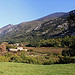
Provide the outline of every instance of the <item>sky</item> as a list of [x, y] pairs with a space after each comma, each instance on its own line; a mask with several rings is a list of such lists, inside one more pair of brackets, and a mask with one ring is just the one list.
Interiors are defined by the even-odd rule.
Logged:
[[13, 24], [14, 25], [18, 24], [22, 22], [25, 22], [35, 20], [42, 17], [46, 16], [53, 13], [60, 12], [68, 12], [72, 10], [75, 10], [75, 0], [0, 0], [0, 28], [9, 24]]

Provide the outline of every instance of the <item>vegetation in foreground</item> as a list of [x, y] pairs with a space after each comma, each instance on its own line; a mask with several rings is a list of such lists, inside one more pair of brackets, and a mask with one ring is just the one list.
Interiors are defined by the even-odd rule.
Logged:
[[4, 62], [0, 62], [0, 75], [75, 75], [75, 64], [64, 64], [50, 65], [35, 65], [31, 64], [19, 63], [14, 63]]
[[[31, 49], [28, 49], [29, 47], [27, 49], [29, 50], [27, 51], [17, 51], [9, 52], [8, 48], [9, 50], [10, 47], [14, 47], [16, 46], [12, 46], [9, 44], [5, 43], [6, 45], [7, 46], [4, 48], [3, 45], [0, 46], [3, 47], [3, 50], [1, 47], [0, 53], [1, 54], [0, 57], [0, 62], [11, 62], [24, 63], [39, 64], [47, 65], [54, 64], [60, 64], [71, 63], [75, 63], [75, 41], [74, 43], [75, 37], [67, 37], [65, 38], [64, 39], [62, 44], [61, 39], [57, 40], [56, 39], [52, 40], [52, 43], [50, 39], [50, 42], [49, 40], [45, 40], [45, 41], [40, 44], [42, 44], [46, 46], [48, 45], [49, 46], [53, 44], [55, 46], [51, 47], [42, 47], [34, 48], [36, 47], [31, 47]], [[67, 47], [61, 48], [62, 47], [61, 44], [65, 46]], [[8, 50], [6, 52], [6, 49], [4, 54], [4, 50], [5, 48]], [[60, 46], [59, 48], [57, 47]], [[59, 41], [61, 42], [58, 42]]]

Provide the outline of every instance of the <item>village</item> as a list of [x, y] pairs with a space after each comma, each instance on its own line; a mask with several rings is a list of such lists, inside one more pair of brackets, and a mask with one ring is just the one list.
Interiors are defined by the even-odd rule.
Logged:
[[16, 51], [14, 52], [21, 51], [27, 51], [29, 49], [25, 48], [24, 44], [21, 43], [9, 44], [6, 42], [2, 42], [4, 43], [0, 44], [0, 54], [3, 53], [9, 52], [13, 52]]
[[[46, 56], [47, 55], [44, 51], [44, 49], [45, 49], [46, 52], [46, 49], [44, 48], [43, 47], [41, 48], [31, 47], [27, 47], [26, 48], [25, 43], [21, 43], [9, 44], [6, 42], [2, 42], [4, 43], [0, 44], [0, 55], [4, 55], [10, 53], [14, 55], [14, 54], [18, 54], [19, 55], [23, 52], [24, 52], [26, 56], [34, 56], [32, 57], [40, 56]], [[49, 51], [48, 49], [48, 51], [47, 54]], [[41, 51], [41, 49], [42, 49], [42, 50]]]

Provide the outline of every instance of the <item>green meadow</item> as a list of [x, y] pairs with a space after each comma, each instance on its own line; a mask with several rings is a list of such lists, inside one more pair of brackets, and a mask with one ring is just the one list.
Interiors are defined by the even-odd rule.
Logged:
[[32, 64], [20, 63], [6, 62], [0, 62], [0, 75], [75, 75], [75, 64], [61, 64], [47, 65], [40, 65]]

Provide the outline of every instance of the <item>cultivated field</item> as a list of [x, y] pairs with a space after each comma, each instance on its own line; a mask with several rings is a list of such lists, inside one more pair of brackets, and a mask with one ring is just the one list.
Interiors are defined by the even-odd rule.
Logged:
[[64, 48], [52, 47], [26, 47], [24, 48], [31, 49], [36, 52], [43, 53], [47, 53], [52, 52], [53, 53], [57, 53], [61, 54], [62, 50], [66, 49]]
[[16, 63], [10, 62], [12, 63], [8, 62], [0, 62], [0, 75], [75, 75], [75, 64], [62, 64], [48, 65], [36, 65], [32, 64], [20, 63]]

